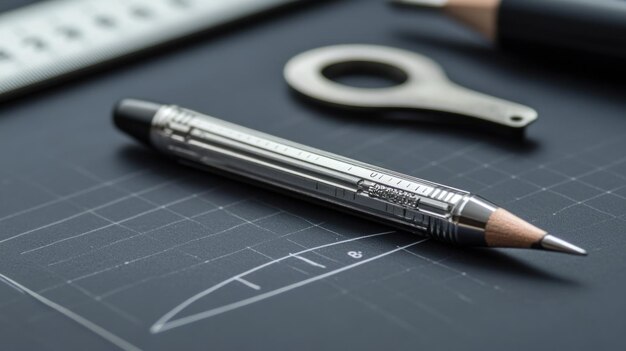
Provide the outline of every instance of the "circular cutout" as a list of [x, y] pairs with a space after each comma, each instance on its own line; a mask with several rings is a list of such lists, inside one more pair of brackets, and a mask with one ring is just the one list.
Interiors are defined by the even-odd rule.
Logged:
[[388, 64], [378, 62], [366, 61], [346, 61], [329, 65], [322, 70], [322, 75], [328, 79], [344, 85], [361, 88], [386, 88], [402, 84], [408, 80], [408, 76], [406, 72], [399, 68]]
[[510, 117], [510, 120], [514, 122], [519, 122], [523, 121], [524, 118], [520, 116], [515, 115]]

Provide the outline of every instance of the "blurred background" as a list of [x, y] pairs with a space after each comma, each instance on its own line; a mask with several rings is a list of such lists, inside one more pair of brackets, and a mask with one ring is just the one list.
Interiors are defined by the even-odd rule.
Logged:
[[[615, 52], [523, 40], [518, 31], [508, 31], [519, 40], [513, 46], [490, 40], [445, 11], [398, 7], [376, 0], [297, 1], [121, 0], [55, 0], [39, 1], [4, 0], [0, 2], [0, 224], [0, 335], [7, 350], [214, 349], [418, 349], [622, 349], [626, 307], [623, 297], [626, 206], [626, 132], [623, 59], [618, 48]], [[461, 249], [428, 241], [343, 272], [357, 257], [384, 254], [421, 239], [403, 232], [361, 238], [390, 231], [387, 227], [177, 164], [133, 142], [113, 127], [110, 114], [116, 101], [129, 97], [177, 104], [320, 149], [481, 194], [535, 224], [589, 250], [588, 258], [515, 250]], [[526, 105], [538, 110], [539, 118], [520, 135], [441, 120], [439, 115], [428, 111], [353, 112], [322, 106], [293, 93], [283, 78], [283, 67], [292, 56], [318, 47], [353, 43], [383, 45], [423, 54], [440, 64], [453, 82], [480, 92]], [[255, 303], [156, 334], [149, 330], [154, 323], [187, 299], [251, 269], [304, 250], [304, 257], [338, 273], [318, 279], [323, 270], [302, 260], [288, 259], [245, 278], [254, 285], [230, 284], [180, 311], [172, 320], [215, 310], [313, 278], [313, 282]], [[598, 5], [596, 22], [612, 28], [611, 44], [626, 40], [619, 23], [624, 1], [542, 1], [566, 9]], [[548, 37], [561, 35], [543, 29], [549, 18], [520, 5], [520, 26]], [[358, 72], [336, 78], [339, 82], [359, 86], [390, 84], [389, 77]], [[601, 24], [595, 34], [606, 33]]]

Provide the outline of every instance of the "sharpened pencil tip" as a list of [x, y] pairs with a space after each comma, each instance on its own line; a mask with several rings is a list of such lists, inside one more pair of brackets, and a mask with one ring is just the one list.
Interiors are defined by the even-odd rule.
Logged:
[[587, 251], [579, 247], [569, 243], [552, 235], [547, 234], [543, 238], [540, 243], [541, 248], [547, 250], [554, 251], [571, 254], [583, 256], [587, 256]]

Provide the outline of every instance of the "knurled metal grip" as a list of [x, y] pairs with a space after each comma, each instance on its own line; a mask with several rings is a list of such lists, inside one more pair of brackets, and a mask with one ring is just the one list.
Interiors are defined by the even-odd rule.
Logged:
[[[483, 219], [488, 218], [488, 212], [480, 212], [468, 192], [397, 173], [285, 140], [192, 111], [173, 106], [162, 106], [152, 120], [151, 143], [158, 149], [176, 157], [215, 169], [237, 174], [252, 180], [270, 184], [297, 194], [326, 201], [367, 214], [384, 222], [388, 222], [411, 231], [425, 233], [438, 239], [453, 243], [470, 242], [475, 244], [481, 240], [484, 229]], [[469, 222], [460, 215], [463, 208], [471, 214]], [[464, 237], [460, 238], [459, 233], [463, 233]]]

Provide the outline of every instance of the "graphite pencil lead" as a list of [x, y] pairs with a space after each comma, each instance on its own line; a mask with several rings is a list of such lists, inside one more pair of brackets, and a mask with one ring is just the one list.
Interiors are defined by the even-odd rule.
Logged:
[[540, 247], [545, 250], [554, 251], [571, 254], [583, 256], [587, 256], [587, 251], [579, 247], [567, 242], [552, 235], [546, 234], [540, 243]]

